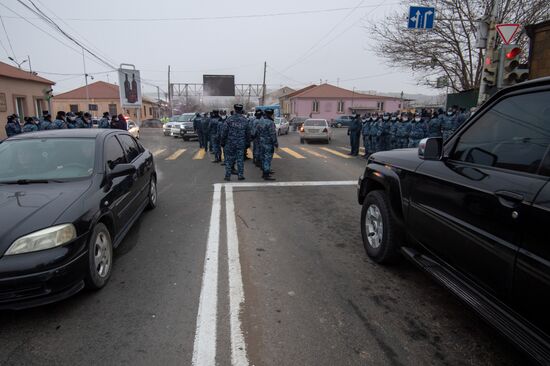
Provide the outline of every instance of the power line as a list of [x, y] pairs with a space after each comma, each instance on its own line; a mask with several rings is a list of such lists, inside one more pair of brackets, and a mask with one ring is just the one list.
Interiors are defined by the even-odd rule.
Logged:
[[[184, 17], [162, 18], [63, 18], [67, 21], [114, 22], [153, 22], [176, 21], [194, 21], [217, 20], [227, 20], [253, 18], [278, 17], [283, 16], [306, 15], [339, 12], [353, 9], [353, 10], [376, 7], [376, 5], [364, 5], [357, 7], [347, 7], [333, 8], [314, 10], [308, 10], [288, 12], [262, 13], [239, 15], [226, 15], [203, 17]], [[386, 3], [386, 5], [394, 5], [401, 4], [398, 2], [394, 2], [390, 3]]]
[[1, 39], [0, 40], [0, 45], [3, 49], [8, 57], [9, 57], [9, 53], [7, 49], [5, 47]]
[[12, 55], [16, 62], [17, 62], [17, 58], [13, 49], [10, 38], [5, 26], [2, 16], [0, 14], [0, 21], [2, 24], [2, 26], [6, 35], [7, 40], [12, 53]]

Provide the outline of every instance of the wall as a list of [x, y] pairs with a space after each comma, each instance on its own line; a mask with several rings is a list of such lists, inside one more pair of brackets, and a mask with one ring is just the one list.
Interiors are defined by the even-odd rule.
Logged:
[[[100, 118], [102, 117], [104, 112], [109, 112], [109, 104], [115, 104], [117, 113], [118, 114], [122, 113], [129, 116], [135, 120], [137, 117], [137, 113], [135, 109], [125, 109], [124, 113], [120, 107], [120, 99], [90, 99], [89, 102], [83, 99], [75, 99], [71, 100], [65, 99], [60, 99], [52, 98], [52, 114], [55, 118], [55, 113], [58, 111], [70, 111], [70, 105], [74, 104], [78, 105], [78, 111], [87, 111], [87, 104], [97, 104], [99, 110], [95, 111], [90, 111], [93, 117]], [[157, 106], [156, 104], [144, 101], [141, 110], [141, 119], [153, 118], [150, 108], [154, 110]]]
[[[355, 107], [363, 112], [369, 110], [373, 111], [377, 110], [379, 101], [384, 102], [384, 106], [383, 111], [388, 112], [395, 112], [399, 110], [400, 101], [399, 99], [393, 100], [389, 99], [379, 100], [372, 98], [337, 99], [323, 98], [316, 99], [319, 103], [319, 113], [312, 112], [314, 98], [292, 98], [291, 103], [295, 103], [295, 107], [291, 116], [309, 117], [311, 113], [312, 118], [321, 118], [329, 120], [334, 119], [342, 115], [350, 115]], [[344, 102], [344, 109], [342, 113], [337, 112], [339, 99]]]
[[[0, 103], [0, 119], [1, 123], [0, 134], [0, 140], [6, 138], [5, 129], [5, 124], [7, 120], [7, 116], [16, 113], [14, 96], [21, 97], [25, 97], [24, 109], [25, 111], [25, 116], [39, 116], [36, 105], [36, 100], [42, 100], [42, 109], [48, 110], [47, 103], [44, 99], [44, 90], [52, 87], [49, 85], [32, 81], [18, 79], [8, 78], [0, 76], [0, 92], [5, 94], [6, 107], [7, 111], [3, 111], [3, 103]], [[20, 116], [21, 123], [24, 116]]]
[[529, 78], [533, 79], [546, 76], [550, 76], [550, 21], [549, 21], [535, 25], [531, 25], [526, 27], [527, 32], [530, 37], [529, 68]]

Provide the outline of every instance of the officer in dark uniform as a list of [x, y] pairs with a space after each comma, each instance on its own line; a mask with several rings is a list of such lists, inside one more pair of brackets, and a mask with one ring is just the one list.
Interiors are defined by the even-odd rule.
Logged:
[[22, 133], [21, 127], [16, 118], [16, 114], [8, 116], [8, 118], [5, 127], [6, 133], [8, 138], [16, 135]]
[[234, 107], [235, 113], [228, 118], [222, 132], [221, 139], [221, 146], [224, 147], [225, 161], [225, 180], [230, 182], [231, 173], [233, 165], [236, 160], [239, 180], [244, 180], [244, 156], [242, 153], [246, 145], [250, 140], [250, 128], [247, 119], [243, 114], [243, 104], [235, 104]]
[[193, 120], [193, 127], [198, 136], [199, 146], [201, 148], [203, 148], [203, 144], [202, 125], [202, 118], [201, 114], [197, 112]]
[[353, 156], [358, 156], [359, 152], [360, 134], [361, 136], [362, 122], [360, 116], [356, 111], [353, 111], [353, 118], [349, 127], [348, 128], [348, 134], [350, 137], [350, 142], [351, 150], [349, 154]]
[[271, 164], [275, 148], [278, 148], [278, 144], [276, 128], [274, 122], [273, 109], [265, 109], [265, 117], [259, 120], [256, 125], [256, 134], [259, 138], [259, 141], [261, 145], [262, 163], [262, 178], [265, 180], [275, 180], [270, 176], [271, 172]]

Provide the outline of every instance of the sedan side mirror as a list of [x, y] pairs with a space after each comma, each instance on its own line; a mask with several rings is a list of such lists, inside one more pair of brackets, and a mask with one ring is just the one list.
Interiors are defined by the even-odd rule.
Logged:
[[114, 178], [118, 177], [131, 175], [135, 173], [137, 171], [136, 167], [132, 164], [118, 164], [112, 168], [109, 174], [109, 178]]
[[441, 160], [443, 151], [443, 139], [440, 137], [434, 137], [432, 138], [425, 138], [420, 141], [418, 149], [418, 155], [420, 159], [427, 160]]

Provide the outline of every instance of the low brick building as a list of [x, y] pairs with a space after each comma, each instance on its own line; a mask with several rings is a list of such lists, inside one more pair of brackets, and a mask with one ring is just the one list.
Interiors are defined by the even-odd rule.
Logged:
[[526, 32], [530, 39], [529, 62], [529, 79], [533, 79], [541, 77], [550, 76], [550, 20], [541, 23], [525, 26]]
[[21, 119], [25, 116], [35, 116], [40, 117], [43, 111], [48, 109], [48, 105], [46, 95], [55, 83], [38, 75], [12, 66], [4, 63], [0, 62], [0, 120], [2, 123], [0, 130], [0, 141], [6, 137], [4, 126], [7, 120], [7, 116], [15, 113], [19, 115]]
[[[137, 109], [122, 109], [120, 104], [119, 89], [117, 85], [101, 81], [98, 81], [88, 85], [87, 92], [85, 86], [57, 95], [52, 98], [52, 105], [53, 113], [61, 110], [68, 112], [89, 111], [93, 116], [98, 118], [102, 116], [104, 112], [108, 112], [113, 115], [122, 113], [133, 118], [137, 118]], [[141, 120], [155, 117], [159, 115], [159, 105], [153, 101], [146, 97], [142, 97]]]

